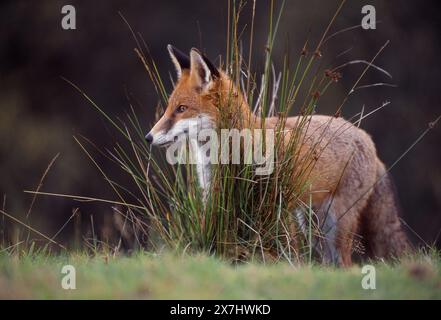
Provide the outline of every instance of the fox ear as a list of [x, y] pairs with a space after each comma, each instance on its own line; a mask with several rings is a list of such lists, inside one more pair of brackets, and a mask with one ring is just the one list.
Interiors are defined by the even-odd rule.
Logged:
[[169, 44], [168, 46], [167, 44], [167, 49], [171, 58], [171, 59], [175, 66], [177, 74], [177, 78], [179, 79], [181, 77], [183, 68], [184, 69], [190, 69], [190, 58], [185, 54], [173, 46]]
[[206, 89], [211, 85], [212, 81], [220, 77], [219, 71], [210, 60], [201, 53], [196, 48], [192, 48], [190, 52], [190, 59], [191, 63], [190, 74], [196, 85], [196, 87], [202, 91]]

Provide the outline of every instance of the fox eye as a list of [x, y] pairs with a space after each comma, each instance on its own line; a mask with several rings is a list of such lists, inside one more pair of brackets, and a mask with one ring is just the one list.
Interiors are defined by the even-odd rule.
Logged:
[[177, 113], [181, 113], [185, 111], [185, 109], [186, 111], [188, 107], [184, 105], [179, 105], [176, 110]]

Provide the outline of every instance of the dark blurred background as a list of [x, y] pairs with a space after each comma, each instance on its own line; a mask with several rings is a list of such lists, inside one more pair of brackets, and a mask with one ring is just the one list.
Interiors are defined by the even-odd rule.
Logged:
[[[174, 71], [166, 50], [168, 42], [185, 51], [196, 45], [214, 59], [225, 52], [227, 25], [227, 1], [79, 1], [2, 1], [0, 5], [0, 189], [2, 209], [23, 220], [30, 207], [32, 196], [22, 191], [35, 190], [48, 164], [56, 154], [60, 155], [44, 180], [43, 191], [115, 199], [114, 195], [97, 170], [74, 140], [73, 136], [83, 135], [91, 139], [101, 148], [112, 145], [114, 132], [82, 96], [60, 77], [65, 77], [78, 85], [99, 105], [114, 117], [123, 116], [129, 107], [128, 97], [133, 101], [146, 133], [151, 126], [158, 98], [144, 68], [133, 50], [135, 44], [128, 28], [118, 13], [120, 11], [135, 30], [143, 36], [164, 79], [169, 80], [168, 73]], [[362, 18], [361, 7], [366, 4], [375, 5], [378, 23], [376, 31], [357, 29], [337, 35], [323, 47], [323, 65], [336, 66], [355, 59], [370, 60], [387, 40], [392, 41], [375, 62], [393, 75], [392, 81], [377, 71], [369, 70], [360, 84], [391, 82], [399, 87], [376, 87], [364, 89], [351, 96], [344, 108], [342, 115], [348, 118], [359, 112], [364, 104], [366, 113], [391, 100], [389, 106], [363, 121], [362, 126], [374, 137], [381, 160], [391, 165], [440, 113], [440, 34], [440, 12], [436, 1], [364, 1], [352, 0], [347, 2], [329, 33], [359, 24]], [[441, 126], [437, 126], [392, 171], [397, 186], [404, 219], [413, 231], [407, 230], [414, 244], [441, 242], [438, 236], [441, 229]], [[275, 65], [280, 69], [283, 54], [288, 47], [293, 57], [297, 57], [307, 37], [312, 44], [316, 44], [338, 5], [339, 1], [308, 0], [289, 0], [281, 20], [274, 56]], [[73, 209], [78, 208], [84, 225], [93, 215], [98, 234], [112, 212], [110, 206], [42, 196], [37, 198], [29, 217], [31, 225], [49, 235], [53, 235], [71, 215]], [[319, 113], [332, 114], [365, 67], [360, 65], [351, 65], [342, 70], [344, 76], [320, 104]], [[255, 32], [254, 70], [261, 72], [268, 25], [268, 1], [257, 0]], [[66, 3], [76, 7], [76, 30], [63, 30], [60, 23], [62, 18], [61, 9]], [[0, 235], [13, 243], [15, 225], [8, 219], [0, 216]], [[70, 222], [59, 237], [66, 241], [73, 239], [75, 228]], [[251, 0], [243, 11], [242, 26], [250, 22]], [[99, 164], [109, 171], [118, 174], [117, 168], [104, 161]], [[244, 48], [247, 48], [249, 25], [245, 31]], [[166, 80], [167, 90], [171, 89], [171, 82]]]

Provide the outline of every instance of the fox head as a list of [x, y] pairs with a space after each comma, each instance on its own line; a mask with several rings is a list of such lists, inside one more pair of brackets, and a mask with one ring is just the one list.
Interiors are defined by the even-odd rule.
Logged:
[[167, 48], [177, 73], [177, 82], [173, 91], [169, 99], [167, 107], [163, 115], [146, 136], [146, 140], [153, 145], [162, 146], [166, 146], [174, 142], [175, 138], [190, 133], [188, 131], [197, 132], [203, 129], [207, 129], [214, 128], [219, 109], [213, 95], [226, 76], [220, 71], [202, 54], [196, 49], [192, 47], [189, 57], [169, 44]]

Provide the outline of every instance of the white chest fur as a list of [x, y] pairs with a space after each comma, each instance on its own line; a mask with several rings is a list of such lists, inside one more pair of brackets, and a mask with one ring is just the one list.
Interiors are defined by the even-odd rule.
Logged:
[[206, 149], [202, 149], [200, 142], [193, 140], [190, 144], [192, 155], [195, 161], [198, 179], [199, 185], [203, 191], [203, 195], [204, 199], [205, 199], [209, 190], [211, 181], [211, 169], [212, 171], [211, 164], [209, 158], [206, 153]]

